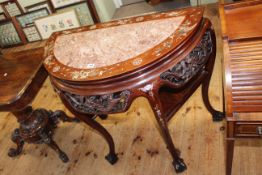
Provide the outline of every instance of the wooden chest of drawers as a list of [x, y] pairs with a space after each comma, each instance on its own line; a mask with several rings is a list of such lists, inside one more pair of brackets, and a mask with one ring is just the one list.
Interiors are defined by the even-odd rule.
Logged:
[[262, 136], [262, 58], [262, 28], [261, 30], [262, 22], [262, 0], [257, 0], [255, 1], [246, 1], [232, 4], [222, 5], [220, 7], [220, 13], [222, 29], [224, 56], [224, 83], [225, 105], [227, 124], [227, 136], [226, 140], [227, 154], [227, 174], [231, 174], [234, 146], [234, 142], [236, 138], [258, 138]]

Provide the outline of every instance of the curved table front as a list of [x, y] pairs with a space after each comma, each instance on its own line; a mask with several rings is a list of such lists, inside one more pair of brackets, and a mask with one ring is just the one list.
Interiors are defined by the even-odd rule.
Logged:
[[189, 8], [186, 9], [120, 20], [62, 32], [54, 33], [47, 43], [45, 50], [45, 66], [50, 76], [52, 83], [66, 107], [80, 119], [101, 133], [105, 138], [109, 145], [110, 151], [106, 158], [112, 164], [117, 161], [113, 139], [106, 129], [94, 120], [95, 116], [105, 117], [108, 114], [124, 112], [128, 109], [134, 99], [141, 96], [146, 97], [149, 101], [159, 125], [161, 133], [173, 158], [173, 164], [176, 172], [181, 172], [185, 170], [186, 166], [183, 160], [179, 156], [178, 152], [174, 145], [167, 126], [168, 122], [183, 104], [202, 83], [203, 101], [210, 113], [212, 113], [214, 121], [223, 119], [223, 114], [213, 109], [208, 98], [208, 88], [214, 64], [216, 52], [216, 44], [215, 35], [209, 20], [202, 17], [203, 13], [203, 8]]

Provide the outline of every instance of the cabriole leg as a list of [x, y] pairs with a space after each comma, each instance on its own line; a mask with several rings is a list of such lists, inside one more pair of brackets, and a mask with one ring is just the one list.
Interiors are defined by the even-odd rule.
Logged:
[[106, 129], [101, 125], [93, 119], [92, 119], [93, 117], [88, 116], [90, 115], [76, 114], [76, 116], [86, 123], [88, 125], [99, 132], [106, 140], [109, 146], [109, 151], [108, 155], [105, 156], [105, 158], [109, 163], [113, 165], [114, 164], [118, 161], [118, 158], [115, 152], [115, 145], [112, 137]]
[[222, 121], [224, 118], [224, 113], [221, 112], [214, 109], [211, 104], [210, 102], [208, 93], [210, 80], [211, 76], [209, 74], [208, 77], [203, 81], [202, 88], [202, 97], [205, 105], [208, 111], [212, 114], [213, 120], [214, 121]]
[[60, 159], [65, 163], [69, 161], [69, 159], [67, 155], [65, 154], [67, 153], [64, 153], [52, 139], [51, 139], [49, 143], [47, 143], [59, 156]]
[[173, 165], [177, 174], [178, 173], [185, 171], [187, 168], [187, 167], [182, 158], [180, 158], [180, 151], [177, 149], [176, 149], [174, 145], [167, 125], [167, 121], [165, 120], [163, 111], [162, 109], [160, 100], [158, 100], [157, 96], [156, 98], [153, 92], [150, 92], [151, 96], [148, 98], [155, 115], [155, 117], [158, 123], [162, 136], [173, 159]]
[[9, 149], [8, 156], [12, 157], [19, 156], [17, 155], [21, 154], [22, 150], [23, 150], [24, 142], [23, 138], [20, 136], [20, 132], [19, 129], [15, 129], [12, 135], [11, 139], [15, 144], [16, 142], [17, 147], [16, 149], [12, 148]]

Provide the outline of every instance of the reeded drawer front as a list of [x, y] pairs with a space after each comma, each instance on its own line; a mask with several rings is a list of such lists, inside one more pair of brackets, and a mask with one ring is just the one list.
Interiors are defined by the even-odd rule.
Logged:
[[235, 136], [238, 137], [262, 137], [262, 122], [255, 122], [257, 123], [253, 122], [252, 123], [250, 122], [236, 122], [235, 129]]

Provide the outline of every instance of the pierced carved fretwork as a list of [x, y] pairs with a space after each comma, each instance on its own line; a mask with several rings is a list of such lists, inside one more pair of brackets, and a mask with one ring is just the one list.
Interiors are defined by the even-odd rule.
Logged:
[[175, 85], [180, 86], [185, 84], [193, 77], [203, 68], [212, 52], [213, 45], [211, 35], [211, 33], [208, 29], [203, 36], [201, 40], [197, 45], [185, 58], [177, 64], [171, 69], [168, 70], [160, 75], [161, 79], [168, 81]]
[[111, 94], [99, 95], [86, 96], [78, 95], [66, 92], [62, 92], [64, 96], [67, 101], [76, 111], [89, 114], [95, 114], [110, 113], [121, 112], [125, 110], [127, 106], [128, 102], [128, 100], [131, 94], [130, 91], [126, 90], [125, 91], [117, 92]]

